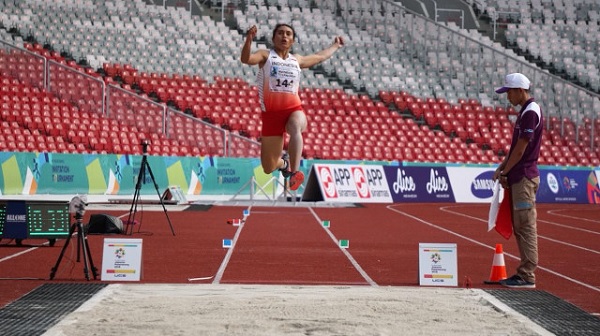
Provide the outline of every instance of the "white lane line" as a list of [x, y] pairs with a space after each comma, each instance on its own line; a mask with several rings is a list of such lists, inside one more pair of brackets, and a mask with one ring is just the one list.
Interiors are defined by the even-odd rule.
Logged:
[[375, 287], [379, 287], [377, 283], [372, 279], [370, 277], [353, 257], [346, 249], [339, 246], [338, 240], [335, 236], [330, 230], [330, 229], [321, 225], [322, 221], [319, 217], [315, 212], [312, 207], [308, 208], [315, 218], [317, 222], [326, 232], [342, 252], [370, 286]]
[[557, 212], [564, 211], [571, 211], [571, 209], [555, 209], [553, 210], [548, 210], [547, 213], [550, 214], [560, 217], [562, 217], [574, 219], [581, 221], [586, 221], [596, 223], [600, 223], [600, 221], [587, 218], [578, 217], [569, 215], [561, 214], [560, 214]]
[[[568, 243], [564, 241], [558, 240], [542, 235], [538, 234], [538, 238], [544, 239], [559, 244], [563, 245], [582, 250], [588, 252], [596, 254], [600, 254], [600, 251], [591, 249], [581, 246]], [[486, 223], [487, 223], [487, 220], [460, 213], [458, 212], [447, 209], [456, 206], [450, 206], [446, 207], [440, 207], [440, 210], [449, 213]], [[545, 221], [537, 220], [540, 222], [547, 222]], [[581, 231], [588, 231], [586, 230], [578, 229]], [[591, 232], [589, 233], [599, 234], [595, 232]], [[571, 227], [565, 226], [567, 229]]]
[[33, 247], [28, 249], [27, 249], [11, 255], [9, 255], [0, 259], [0, 262], [3, 262], [19, 256], [33, 251], [39, 248], [40, 247]]
[[[221, 280], [225, 270], [226, 269], [232, 255], [238, 239], [244, 226], [245, 226], [245, 221], [242, 221], [237, 230], [232, 240], [232, 245], [228, 250], [211, 284], [219, 284]], [[248, 210], [252, 209], [249, 205]]]
[[[489, 246], [484, 243], [465, 236], [445, 228], [426, 221], [422, 219], [404, 212], [400, 210], [393, 208], [394, 204], [386, 207], [392, 211], [413, 219], [424, 224], [458, 237], [491, 250], [495, 250], [495, 246]], [[570, 277], [547, 268], [538, 265], [538, 269], [548, 272], [559, 277], [577, 284], [592, 290], [600, 293], [600, 288], [583, 282]], [[516, 260], [520, 260], [520, 258], [509, 253], [504, 252], [504, 255], [512, 258]], [[474, 218], [470, 216], [464, 216], [472, 218]]]

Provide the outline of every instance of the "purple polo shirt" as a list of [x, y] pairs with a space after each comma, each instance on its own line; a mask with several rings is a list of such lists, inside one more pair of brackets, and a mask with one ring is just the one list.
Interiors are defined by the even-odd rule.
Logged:
[[541, 108], [531, 97], [524, 105], [520, 111], [514, 127], [510, 151], [509, 156], [513, 151], [518, 139], [522, 138], [526, 138], [529, 142], [521, 159], [509, 172], [508, 177], [508, 181], [509, 185], [517, 183], [524, 177], [531, 179], [540, 175], [538, 170], [537, 163], [540, 153], [540, 149], [542, 141], [543, 123], [543, 118]]

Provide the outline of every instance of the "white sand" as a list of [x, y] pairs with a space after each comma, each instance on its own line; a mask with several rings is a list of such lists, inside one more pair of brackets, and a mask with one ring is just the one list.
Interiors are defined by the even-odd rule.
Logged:
[[107, 287], [45, 334], [46, 336], [137, 335], [145, 336], [158, 335], [404, 335], [550, 335], [545, 330], [502, 304], [486, 293], [476, 289], [406, 287], [332, 286], [214, 285], [210, 284], [114, 284]]

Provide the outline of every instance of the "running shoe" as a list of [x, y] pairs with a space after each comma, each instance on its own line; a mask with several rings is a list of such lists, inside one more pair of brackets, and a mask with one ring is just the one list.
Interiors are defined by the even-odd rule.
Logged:
[[289, 179], [289, 186], [290, 190], [297, 190], [303, 182], [305, 177], [303, 173], [301, 171], [297, 171], [292, 173]]
[[526, 288], [531, 289], [536, 287], [534, 283], [527, 281], [523, 279], [518, 275], [514, 275], [509, 278], [502, 280], [499, 281], [500, 284], [506, 287], [511, 288]]
[[284, 161], [284, 167], [280, 168], [279, 169], [279, 170], [285, 179], [289, 178], [292, 174], [290, 170], [289, 169], [290, 164], [289, 161], [289, 155], [286, 151], [282, 156], [282, 160]]

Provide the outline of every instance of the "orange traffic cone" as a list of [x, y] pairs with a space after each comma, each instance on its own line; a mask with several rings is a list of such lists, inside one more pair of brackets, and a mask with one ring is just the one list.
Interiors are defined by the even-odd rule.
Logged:
[[489, 281], [484, 281], [485, 284], [499, 284], [499, 281], [507, 278], [506, 266], [505, 265], [502, 244], [496, 244], [495, 252], [493, 260], [492, 269], [491, 267], [490, 277]]

